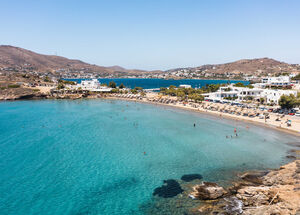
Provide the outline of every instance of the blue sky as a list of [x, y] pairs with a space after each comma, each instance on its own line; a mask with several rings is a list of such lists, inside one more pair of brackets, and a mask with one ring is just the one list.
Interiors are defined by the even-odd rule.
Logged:
[[54, 54], [105, 66], [119, 65], [127, 68], [148, 69], [165, 69], [215, 63], [223, 63], [246, 58], [269, 57], [291, 63], [300, 63], [300, 1], [296, 0], [206, 0], [97, 0], [50, 0], [0, 0], [1, 9], [0, 18], [0, 44], [6, 44], [21, 47], [45, 54]]

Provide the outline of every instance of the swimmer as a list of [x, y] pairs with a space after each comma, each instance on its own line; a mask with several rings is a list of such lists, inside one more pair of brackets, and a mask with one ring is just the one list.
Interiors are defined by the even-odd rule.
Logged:
[[194, 124], [194, 128], [196, 126], [195, 122]]

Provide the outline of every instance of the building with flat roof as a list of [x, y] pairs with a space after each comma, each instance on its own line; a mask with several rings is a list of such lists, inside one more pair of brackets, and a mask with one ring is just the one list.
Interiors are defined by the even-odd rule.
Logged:
[[289, 76], [281, 76], [277, 77], [265, 77], [261, 79], [261, 82], [266, 85], [271, 86], [287, 86], [291, 85], [291, 80]]
[[291, 95], [297, 96], [297, 91], [295, 90], [291, 90], [269, 89], [255, 88], [239, 87], [235, 87], [232, 85], [230, 85], [226, 87], [220, 87], [218, 91], [210, 93], [203, 94], [206, 100], [207, 99], [214, 101], [234, 100], [240, 102], [240, 101], [249, 100], [250, 98], [254, 101], [258, 101], [262, 98], [264, 99], [266, 103], [271, 103], [278, 104], [279, 99], [283, 95]]
[[95, 92], [109, 92], [113, 89], [105, 86], [101, 86], [101, 83], [96, 79], [92, 79], [90, 80], [82, 80], [81, 83], [77, 84], [77, 88], [81, 88], [83, 90], [87, 90]]

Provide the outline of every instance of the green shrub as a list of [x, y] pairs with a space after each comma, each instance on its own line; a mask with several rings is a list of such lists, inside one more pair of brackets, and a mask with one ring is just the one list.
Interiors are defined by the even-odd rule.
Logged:
[[110, 81], [112, 82], [109, 82], [109, 87], [114, 88], [116, 88], [116, 83], [114, 81]]
[[119, 89], [115, 88], [111, 90], [111, 93], [119, 93]]
[[121, 89], [125, 88], [124, 84], [122, 82], [119, 86], [120, 90]]
[[19, 88], [21, 86], [17, 84], [12, 84], [7, 86], [9, 87], [7, 88]]
[[59, 80], [58, 82], [62, 84], [76, 85], [77, 83], [73, 81], [63, 80]]

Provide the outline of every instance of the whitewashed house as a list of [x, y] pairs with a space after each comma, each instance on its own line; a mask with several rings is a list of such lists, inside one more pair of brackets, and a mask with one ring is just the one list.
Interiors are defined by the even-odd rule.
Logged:
[[225, 87], [220, 87], [218, 91], [217, 92], [207, 93], [202, 95], [207, 99], [215, 101], [222, 101], [228, 99], [229, 97], [234, 98], [237, 102], [241, 101], [246, 100], [251, 96], [253, 101], [260, 101], [261, 98], [265, 98], [264, 99], [266, 103], [271, 103], [278, 104], [279, 100], [282, 95], [291, 95], [297, 96], [297, 91], [293, 90], [287, 90], [271, 89], [253, 88], [239, 87], [235, 87], [232, 85]]
[[77, 87], [82, 89], [83, 90], [87, 90], [95, 92], [109, 92], [113, 89], [105, 86], [101, 86], [101, 83], [96, 79], [92, 79], [90, 80], [82, 80], [80, 84], [77, 84]]
[[292, 95], [297, 96], [297, 91], [293, 90], [285, 90], [269, 89], [264, 89], [261, 95], [262, 98], [264, 98], [266, 103], [273, 103], [278, 104], [279, 100], [282, 95]]
[[180, 87], [178, 88], [191, 88], [191, 85], [184, 84], [182, 84], [178, 86]]
[[265, 77], [261, 79], [261, 82], [266, 85], [271, 86], [287, 86], [291, 85], [291, 78], [288, 76], [281, 76], [277, 77]]

